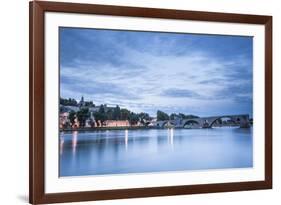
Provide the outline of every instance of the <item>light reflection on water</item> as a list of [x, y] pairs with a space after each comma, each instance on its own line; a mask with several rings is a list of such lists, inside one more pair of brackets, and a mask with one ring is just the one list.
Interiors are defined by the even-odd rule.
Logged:
[[127, 151], [128, 148], [128, 130], [125, 130], [125, 147]]
[[77, 141], [78, 131], [74, 131], [72, 134], [72, 152], [74, 156], [75, 154], [77, 145]]
[[138, 130], [118, 130], [87, 132], [81, 132], [65, 133], [60, 135], [60, 176], [73, 176], [103, 174], [138, 173], [145, 172], [174, 171], [212, 169], [252, 167], [253, 163], [252, 133], [252, 129], [228, 128], [214, 128], [212, 129], [160, 129]]

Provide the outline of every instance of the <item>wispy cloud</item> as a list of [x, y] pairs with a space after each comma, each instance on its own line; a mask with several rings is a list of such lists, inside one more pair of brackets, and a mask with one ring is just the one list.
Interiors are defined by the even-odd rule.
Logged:
[[196, 98], [201, 96], [195, 92], [191, 90], [185, 89], [175, 89], [171, 88], [171, 89], [164, 90], [162, 94], [162, 95], [167, 97], [184, 98]]

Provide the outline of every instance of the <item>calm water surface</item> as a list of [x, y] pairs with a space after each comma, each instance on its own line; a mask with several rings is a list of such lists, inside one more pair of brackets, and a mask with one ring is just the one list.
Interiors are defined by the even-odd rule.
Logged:
[[252, 129], [231, 128], [225, 127], [224, 128], [202, 129], [160, 129], [138, 130], [118, 130], [104, 131], [84, 132], [62, 133], [60, 137], [60, 176], [69, 176], [92, 175], [129, 173], [194, 170], [211, 169], [236, 168], [244, 168], [253, 166]]

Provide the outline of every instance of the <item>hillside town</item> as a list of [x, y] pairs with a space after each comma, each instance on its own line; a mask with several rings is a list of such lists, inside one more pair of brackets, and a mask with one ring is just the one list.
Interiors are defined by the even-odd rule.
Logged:
[[119, 105], [111, 106], [106, 104], [96, 105], [91, 101], [85, 101], [83, 95], [78, 103], [75, 99], [70, 98], [68, 99], [60, 98], [59, 127], [61, 130], [65, 130], [97, 128], [136, 128], [206, 128], [228, 126], [233, 126], [248, 127], [252, 122], [248, 115], [216, 116], [199, 118], [201, 117], [193, 115], [188, 115], [181, 113], [171, 113], [170, 115], [158, 109], [155, 117], [144, 112], [138, 113], [133, 112], [125, 108], [120, 108]]
[[139, 113], [139, 114], [132, 112], [127, 109], [118, 107], [118, 105], [114, 106], [109, 106], [106, 104], [96, 105], [91, 101], [85, 101], [83, 96], [79, 102], [74, 99], [66, 99], [60, 98], [60, 108], [59, 123], [60, 129], [71, 128], [82, 128], [105, 127], [118, 127], [141, 126], [147, 126], [152, 125], [153, 121], [156, 121], [156, 118], [152, 118], [146, 113]]
[[78, 103], [75, 99], [68, 99], [60, 98], [60, 102], [59, 125], [60, 129], [75, 129], [79, 128], [112, 127], [153, 127], [157, 126], [157, 121], [172, 120], [190, 118], [195, 118], [198, 116], [190, 115], [185, 115], [181, 113], [177, 114], [173, 113], [170, 115], [162, 111], [158, 110], [155, 117], [150, 116], [149, 114], [144, 112], [138, 113], [133, 112], [125, 108], [120, 108], [118, 105], [114, 106], [109, 106], [106, 104], [96, 105], [91, 101], [85, 101], [83, 95]]

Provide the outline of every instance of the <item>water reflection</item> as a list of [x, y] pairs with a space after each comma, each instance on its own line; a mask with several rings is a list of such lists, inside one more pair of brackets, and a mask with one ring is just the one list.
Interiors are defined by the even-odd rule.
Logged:
[[73, 131], [72, 138], [72, 150], [73, 154], [75, 154], [77, 145], [77, 141], [78, 131]]
[[160, 129], [138, 130], [118, 130], [87, 132], [79, 132], [65, 133], [60, 136], [60, 176], [71, 176], [101, 174], [111, 174], [126, 173], [164, 171], [210, 169], [230, 168], [251, 167], [253, 163], [252, 134], [252, 129], [226, 128], [216, 128], [212, 129], [199, 129], [195, 130], [181, 129]]
[[169, 127], [168, 132], [168, 142], [171, 146], [173, 149], [174, 141], [174, 129], [172, 128], [170, 129]]
[[64, 154], [63, 153], [64, 137], [62, 132], [60, 135], [60, 155]]
[[128, 130], [125, 130], [125, 147], [127, 151], [128, 148]]

